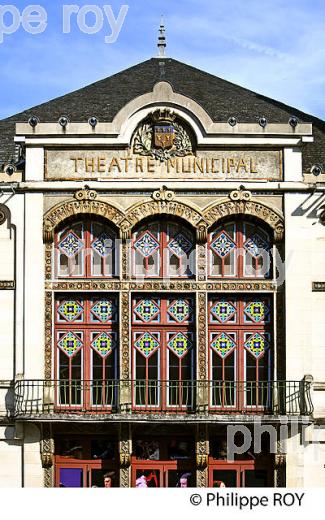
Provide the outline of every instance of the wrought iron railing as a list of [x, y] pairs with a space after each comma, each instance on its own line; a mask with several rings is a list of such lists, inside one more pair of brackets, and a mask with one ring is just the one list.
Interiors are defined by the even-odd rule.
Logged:
[[139, 380], [126, 381], [110, 380], [85, 381], [75, 380], [20, 380], [15, 383], [15, 403], [14, 412], [16, 416], [31, 416], [65, 414], [106, 414], [130, 412], [135, 414], [164, 412], [190, 414], [188, 413], [229, 414], [301, 415], [310, 415], [314, 412], [311, 397], [311, 383], [305, 380], [299, 381], [262, 381], [258, 382], [220, 381], [173, 381]]

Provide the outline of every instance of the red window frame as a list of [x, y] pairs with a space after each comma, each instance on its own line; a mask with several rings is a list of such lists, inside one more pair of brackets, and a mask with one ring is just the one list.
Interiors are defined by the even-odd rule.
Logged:
[[[82, 470], [82, 487], [94, 487], [92, 481], [92, 471], [95, 470], [102, 471], [103, 474], [107, 472], [113, 474], [112, 481], [113, 487], [118, 487], [119, 483], [119, 466], [118, 443], [117, 439], [110, 436], [95, 436], [87, 438], [71, 435], [64, 436], [64, 440], [74, 441], [73, 443], [80, 446], [82, 452], [76, 457], [57, 453], [57, 448], [62, 438], [61, 436], [57, 436], [55, 439], [56, 452], [54, 458], [55, 473], [54, 478], [54, 483], [55, 487], [60, 487], [60, 469], [78, 469]], [[114, 456], [112, 459], [94, 458], [91, 457], [91, 441], [94, 440], [109, 441], [115, 446], [114, 451]]]
[[226, 472], [230, 471], [235, 472], [236, 482], [236, 487], [246, 487], [245, 477], [247, 471], [261, 471], [265, 472], [267, 480], [267, 487], [273, 487], [273, 483], [274, 463], [272, 457], [265, 457], [262, 459], [240, 460], [231, 462], [226, 460], [217, 460], [209, 456], [208, 473], [209, 487], [224, 487], [221, 485], [222, 480], [216, 480], [214, 473], [215, 471]]
[[[265, 251], [271, 251], [273, 243], [270, 231], [263, 226], [254, 221], [244, 220], [233, 220], [226, 221], [222, 224], [212, 229], [208, 236], [208, 276], [211, 278], [262, 278], [268, 279], [272, 277], [272, 272], [273, 266], [272, 257], [270, 256], [270, 263], [268, 272], [264, 274], [260, 267], [263, 266], [263, 261], [261, 256], [256, 257], [249, 253], [244, 245], [255, 235], [259, 235], [266, 244]], [[229, 250], [231, 251], [223, 257], [220, 257], [213, 248], [213, 244], [221, 234], [226, 235], [226, 240], [230, 245]], [[212, 270], [213, 260], [214, 257], [219, 259], [221, 270], [221, 274], [213, 274]], [[256, 272], [251, 275], [245, 272], [247, 259], [251, 259], [252, 265]], [[226, 261], [233, 261], [234, 267], [234, 272], [230, 274], [226, 272]], [[251, 231], [247, 233], [247, 228], [252, 227]]]
[[[142, 295], [133, 295], [132, 302], [132, 379], [134, 383], [132, 387], [132, 401], [134, 410], [144, 412], [161, 410], [172, 412], [185, 412], [194, 406], [195, 352], [195, 304], [193, 295], [178, 295], [152, 295], [146, 294]], [[135, 344], [147, 333], [148, 333], [159, 342], [159, 347], [148, 357], [143, 356], [145, 363], [145, 379], [137, 378], [138, 366], [137, 359], [141, 359], [142, 354], [138, 350]], [[181, 323], [173, 322], [168, 310], [178, 301], [185, 301], [190, 303], [191, 311], [188, 319]], [[184, 356], [179, 358], [171, 351], [167, 344], [180, 333], [191, 341], [191, 346]], [[155, 302], [160, 310], [149, 323], [141, 320], [136, 312], [137, 306], [147, 300]], [[178, 377], [174, 380], [169, 377], [172, 361], [176, 362], [176, 356], [178, 360]], [[153, 365], [156, 377], [148, 377], [151, 370], [149, 363], [150, 357], [157, 355], [157, 365]], [[182, 369], [191, 375], [189, 379], [184, 380]], [[184, 369], [184, 358], [187, 364]]]
[[[272, 295], [256, 294], [242, 295], [226, 293], [222, 294], [209, 295], [208, 306], [208, 337], [209, 353], [208, 357], [210, 389], [209, 406], [210, 410], [218, 411], [256, 413], [261, 412], [267, 407], [272, 405], [271, 387], [273, 379], [273, 344], [272, 340], [273, 314]], [[245, 347], [245, 343], [259, 339], [255, 335], [256, 333], [264, 342], [265, 350], [260, 353], [256, 352], [256, 357]], [[264, 320], [258, 321], [260, 317], [257, 312], [254, 318], [247, 314], [252, 312], [254, 302], [262, 302], [265, 306]], [[247, 378], [247, 362], [251, 363], [253, 371], [255, 361], [255, 378]], [[232, 340], [236, 345], [232, 348], [218, 353], [216, 349], [223, 345], [231, 345]], [[228, 316], [226, 320], [226, 313], [221, 314], [223, 301], [231, 306], [227, 308]], [[220, 377], [216, 380], [213, 376], [215, 365], [213, 359], [220, 363], [215, 369], [216, 373], [220, 373]], [[226, 365], [226, 361], [233, 356], [234, 362]], [[267, 373], [267, 379], [261, 379], [260, 373]], [[233, 371], [234, 377], [229, 379], [229, 372]], [[215, 316], [216, 311], [220, 314], [219, 319]], [[221, 305], [215, 311], [216, 304]], [[235, 310], [232, 315], [231, 305]]]
[[[118, 275], [118, 249], [116, 246], [117, 234], [111, 225], [101, 219], [96, 219], [84, 218], [80, 220], [74, 220], [55, 233], [54, 242], [54, 274], [55, 278], [116, 278]], [[92, 274], [92, 264], [94, 253], [92, 245], [102, 233], [106, 233], [113, 243], [112, 253], [112, 273], [108, 272], [105, 257], [101, 256], [101, 274]], [[75, 256], [68, 257], [68, 274], [60, 274], [60, 259], [61, 253], [59, 245], [70, 233], [75, 234], [84, 245]], [[73, 274], [73, 266], [75, 262], [75, 257], [80, 254], [81, 259], [82, 274]], [[96, 237], [93, 233], [92, 228], [95, 224], [102, 227], [102, 232]], [[78, 236], [75, 230], [77, 226], [82, 226], [82, 237]]]
[[[96, 293], [69, 293], [56, 295], [54, 308], [54, 340], [55, 360], [54, 367], [55, 389], [55, 401], [57, 411], [88, 411], [97, 412], [102, 410], [108, 412], [117, 405], [118, 353], [118, 299], [116, 294]], [[70, 332], [76, 337], [82, 339], [82, 346], [71, 356], [66, 354], [58, 344]], [[114, 303], [112, 318], [103, 322], [96, 318], [93, 309], [98, 302], [102, 302], [106, 299]], [[103, 333], [108, 335], [113, 341], [112, 350], [103, 357], [90, 345]], [[83, 309], [80, 315], [70, 321], [60, 314], [59, 309], [62, 304], [69, 301], [77, 302]], [[73, 359], [81, 352], [81, 363], [80, 378], [72, 378]], [[102, 364], [102, 375], [101, 379], [94, 378], [94, 365], [95, 353]], [[64, 369], [60, 364], [60, 359], [68, 360], [68, 378], [62, 378], [61, 374]], [[114, 374], [114, 378], [108, 376], [110, 369]]]
[[[194, 231], [184, 224], [184, 223], [168, 219], [170, 220], [158, 220], [150, 221], [137, 227], [132, 234], [131, 249], [132, 278], [140, 277], [151, 278], [195, 278], [196, 254], [195, 250], [196, 246], [196, 240]], [[145, 273], [138, 275], [136, 268], [136, 257], [137, 251], [134, 244], [143, 237], [147, 232], [159, 243], [159, 247], [155, 253], [156, 258], [159, 263], [159, 271], [157, 274]], [[168, 247], [169, 243], [180, 234], [184, 234], [185, 230], [185, 238], [192, 242], [192, 246], [186, 255], [179, 257], [179, 265], [178, 270], [183, 269], [187, 264], [188, 274], [170, 274], [170, 259], [177, 256], [172, 255]], [[149, 255], [144, 261], [146, 270], [150, 269], [149, 261], [154, 255]], [[177, 232], [171, 237], [170, 235], [169, 226], [178, 226]], [[154, 236], [149, 227], [157, 226], [158, 237]], [[193, 255], [190, 261], [188, 255]]]

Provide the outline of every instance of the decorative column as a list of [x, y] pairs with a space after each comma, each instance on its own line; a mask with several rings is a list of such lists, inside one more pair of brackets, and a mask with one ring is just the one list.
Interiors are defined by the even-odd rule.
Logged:
[[131, 430], [129, 424], [123, 422], [120, 426], [119, 448], [120, 458], [120, 488], [127, 488], [131, 486], [131, 461], [132, 447]]
[[208, 428], [206, 424], [197, 424], [196, 441], [196, 460], [197, 468], [196, 472], [197, 482], [197, 487], [208, 487], [208, 461], [209, 449]]
[[53, 318], [52, 316], [53, 310], [52, 312], [53, 306], [53, 293], [50, 291], [46, 291], [45, 294], [45, 365], [44, 363], [45, 369], [45, 380], [51, 380], [52, 374], [52, 329]]
[[[207, 336], [206, 332], [207, 328], [206, 318], [207, 314], [207, 295], [205, 291], [199, 291], [197, 299], [197, 333], [198, 355], [197, 385], [196, 400], [198, 413], [206, 413], [207, 411], [208, 398], [207, 385], [207, 358], [206, 354], [207, 346]], [[197, 280], [200, 286], [207, 280], [207, 224], [204, 220], [200, 220], [196, 227], [197, 251]]]
[[51, 425], [46, 423], [42, 425], [41, 436], [41, 458], [42, 466], [44, 469], [44, 488], [50, 488], [54, 487], [54, 464], [53, 466], [54, 448], [55, 448]]
[[197, 384], [196, 402], [197, 406], [197, 413], [204, 414], [208, 412], [208, 393], [207, 370], [207, 296], [207, 292], [199, 291], [197, 299], [197, 305], [198, 309], [197, 314], [197, 333], [198, 355]]
[[128, 413], [131, 409], [131, 402], [132, 398], [131, 391], [130, 356], [130, 298], [129, 291], [123, 291], [120, 294], [121, 299], [120, 308], [121, 312], [120, 327], [120, 364], [121, 368], [120, 379], [120, 413]]

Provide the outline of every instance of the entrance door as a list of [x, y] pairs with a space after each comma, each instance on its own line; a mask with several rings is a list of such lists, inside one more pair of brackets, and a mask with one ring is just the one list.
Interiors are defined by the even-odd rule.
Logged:
[[154, 463], [147, 461], [149, 462], [133, 463], [132, 466], [132, 487], [142, 488], [149, 487], [162, 487], [166, 488], [183, 487], [195, 487], [195, 470], [190, 469], [188, 465], [181, 464], [177, 461], [162, 461]]
[[226, 461], [222, 462], [209, 464], [209, 487], [272, 487], [272, 468], [270, 464], [258, 462], [254, 461], [240, 461], [231, 463]]

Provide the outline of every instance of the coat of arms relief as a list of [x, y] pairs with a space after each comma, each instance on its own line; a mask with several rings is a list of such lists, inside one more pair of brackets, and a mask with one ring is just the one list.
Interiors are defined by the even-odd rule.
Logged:
[[182, 157], [193, 154], [193, 147], [191, 138], [185, 127], [178, 121], [175, 113], [168, 109], [158, 109], [149, 115], [148, 119], [142, 123], [136, 132], [134, 139], [133, 149], [134, 153], [144, 156], [150, 156], [162, 162], [164, 162], [174, 157]]

